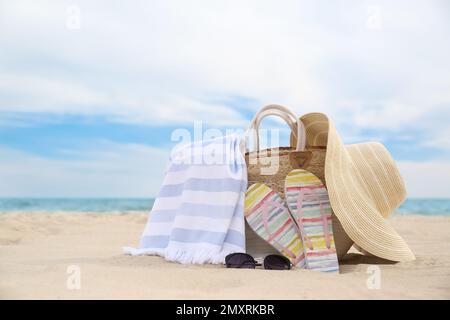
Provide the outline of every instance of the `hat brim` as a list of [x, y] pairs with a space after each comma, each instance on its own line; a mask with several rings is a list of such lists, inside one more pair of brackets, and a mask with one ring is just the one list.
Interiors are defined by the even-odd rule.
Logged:
[[[340, 224], [350, 239], [360, 247], [371, 254], [392, 261], [409, 261], [415, 259], [414, 255], [402, 237], [395, 231], [386, 218], [404, 201], [406, 194], [404, 184], [394, 161], [387, 150], [379, 143], [367, 143], [344, 146], [333, 125], [325, 114], [317, 113], [309, 113], [300, 118], [306, 127], [307, 146], [327, 146], [325, 165], [325, 178], [331, 204], [335, 215], [339, 221], [335, 230], [336, 248], [338, 245]], [[343, 251], [347, 251], [352, 242], [346, 241]]]

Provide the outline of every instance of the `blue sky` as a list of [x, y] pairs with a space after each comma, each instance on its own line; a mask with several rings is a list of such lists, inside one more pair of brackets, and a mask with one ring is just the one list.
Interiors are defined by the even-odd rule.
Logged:
[[[126, 5], [119, 1], [19, 1], [0, 1], [0, 196], [62, 196], [99, 196], [150, 197], [157, 192], [170, 148], [177, 142], [171, 141], [171, 133], [178, 128], [192, 129], [194, 121], [202, 121], [205, 128], [243, 128], [257, 110], [265, 104], [277, 103], [289, 106], [299, 115], [315, 111], [326, 113], [333, 119], [346, 144], [374, 140], [383, 142], [393, 154], [406, 181], [409, 195], [413, 197], [450, 197], [450, 127], [450, 62], [450, 5], [445, 1], [338, 1], [299, 1], [214, 1], [207, 4], [203, 1], [134, 1]], [[267, 121], [266, 126], [283, 127], [279, 122]]]

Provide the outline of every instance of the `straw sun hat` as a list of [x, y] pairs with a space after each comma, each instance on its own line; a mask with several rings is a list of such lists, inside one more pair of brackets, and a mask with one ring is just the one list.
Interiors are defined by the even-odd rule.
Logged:
[[306, 129], [306, 144], [311, 147], [327, 147], [325, 163], [325, 179], [329, 194], [330, 202], [336, 217], [333, 222], [333, 229], [338, 256], [342, 257], [354, 243], [367, 252], [376, 256], [393, 261], [407, 261], [416, 259], [405, 242], [393, 228], [386, 219], [404, 200], [406, 195], [405, 186], [394, 161], [389, 153], [382, 144], [373, 142], [349, 145], [344, 146], [335, 128], [326, 115], [319, 113], [305, 114], [301, 119]]

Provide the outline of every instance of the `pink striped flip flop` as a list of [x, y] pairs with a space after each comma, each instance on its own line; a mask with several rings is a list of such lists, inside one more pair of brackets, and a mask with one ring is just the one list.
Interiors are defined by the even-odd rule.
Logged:
[[295, 169], [288, 174], [285, 181], [285, 188], [286, 202], [289, 210], [296, 222], [301, 234], [305, 249], [305, 260], [306, 268], [326, 272], [339, 272], [339, 268], [334, 241], [332, 227], [332, 209], [330, 204], [327, 190], [319, 178], [310, 172], [302, 169]]
[[292, 265], [298, 268], [304, 268], [305, 263], [304, 258], [304, 250], [302, 240], [297, 226], [290, 214], [279, 194], [266, 185], [261, 183], [256, 183], [247, 188], [245, 199], [245, 218], [249, 225], [258, 235], [291, 261]]

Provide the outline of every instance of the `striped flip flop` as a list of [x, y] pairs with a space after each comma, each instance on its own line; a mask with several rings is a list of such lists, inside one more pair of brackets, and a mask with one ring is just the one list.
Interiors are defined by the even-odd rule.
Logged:
[[300, 230], [305, 250], [305, 260], [306, 268], [309, 269], [327, 272], [339, 272], [339, 268], [334, 241], [332, 227], [332, 209], [330, 204], [327, 190], [323, 183], [314, 174], [302, 169], [295, 169], [288, 174], [285, 181], [285, 192], [287, 205]]
[[298, 268], [304, 268], [305, 263], [304, 258], [304, 249], [298, 227], [292, 218], [284, 202], [278, 194], [265, 184], [259, 183], [255, 183], [247, 189], [245, 197], [245, 217], [250, 227], [254, 230], [256, 234], [269, 243], [283, 255], [291, 261], [292, 265]]

